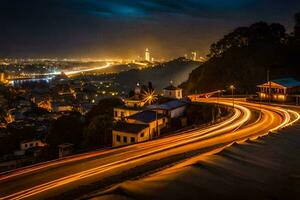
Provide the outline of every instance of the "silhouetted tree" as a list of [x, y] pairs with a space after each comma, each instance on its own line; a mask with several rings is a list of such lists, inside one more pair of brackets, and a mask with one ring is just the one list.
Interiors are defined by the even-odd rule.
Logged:
[[105, 146], [111, 146], [112, 136], [113, 118], [112, 116], [104, 115], [95, 116], [84, 132], [84, 146], [88, 148], [99, 148]]
[[[224, 89], [233, 82], [237, 87], [236, 93], [256, 93], [256, 85], [266, 81], [266, 73], [267, 69], [271, 69], [271, 78], [273, 79], [291, 76], [300, 80], [300, 67], [299, 69], [300, 59], [299, 55], [300, 49], [300, 43], [293, 37], [289, 36], [286, 32], [285, 27], [280, 24], [276, 23], [269, 24], [264, 22], [260, 22], [252, 24], [248, 27], [240, 27], [229, 33], [219, 40], [211, 45], [209, 55], [210, 59], [191, 72], [188, 80], [181, 85], [185, 91], [192, 93], [196, 91], [201, 92], [206, 92]], [[296, 28], [300, 26], [300, 13], [295, 16], [296, 22]]]
[[75, 147], [79, 147], [83, 140], [83, 133], [84, 125], [81, 114], [79, 113], [71, 113], [71, 114], [63, 116], [59, 118], [51, 125], [48, 136], [46, 137], [46, 141], [49, 145], [50, 148], [58, 151], [57, 149], [57, 145], [64, 143], [71, 143], [75, 145]]
[[259, 22], [255, 23], [248, 27], [237, 27], [234, 31], [230, 33], [225, 35], [222, 39], [217, 42], [213, 43], [210, 48], [210, 52], [209, 57], [219, 57], [230, 49], [240, 48], [248, 46], [259, 45], [271, 44], [284, 43], [286, 38], [286, 32], [285, 28], [281, 24], [275, 23], [269, 25], [265, 22]]
[[151, 81], [149, 81], [148, 84], [148, 89], [152, 91], [154, 89]]
[[100, 115], [113, 116], [113, 108], [124, 104], [120, 98], [107, 98], [99, 101], [97, 105], [92, 108], [86, 115], [86, 124], [88, 125], [93, 119], [95, 117]]
[[135, 91], [131, 90], [129, 92], [129, 97], [133, 97], [134, 96], [134, 92]]

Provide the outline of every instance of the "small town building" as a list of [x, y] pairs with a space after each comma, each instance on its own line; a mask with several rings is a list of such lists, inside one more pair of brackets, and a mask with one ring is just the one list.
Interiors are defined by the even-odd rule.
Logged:
[[144, 97], [143, 96], [142, 92], [143, 92], [141, 87], [138, 83], [135, 89], [134, 88], [134, 92], [133, 96], [124, 99], [125, 106], [128, 107], [134, 108], [143, 107], [146, 103], [146, 101]]
[[297, 94], [300, 94], [300, 81], [296, 80], [292, 78], [286, 78], [282, 79], [279, 79], [273, 80], [257, 86], [259, 90], [258, 93], [260, 99], [264, 100], [281, 101], [281, 102], [288, 101], [292, 101], [294, 97], [295, 98]]
[[178, 99], [182, 99], [182, 89], [171, 84], [169, 86], [163, 89], [163, 96], [166, 97]]
[[151, 139], [149, 126], [146, 124], [136, 124], [126, 123], [122, 122], [117, 124], [112, 132], [113, 142], [112, 146], [119, 146], [126, 145], [139, 142], [146, 141], [150, 139]]
[[119, 122], [113, 130], [113, 146], [127, 145], [128, 144], [145, 141], [159, 136], [163, 128], [167, 127], [168, 118], [165, 116], [157, 112], [148, 110], [149, 111], [142, 111], [124, 118], [125, 122]]
[[126, 122], [134, 124], [144, 124], [149, 126], [150, 132], [150, 137], [153, 138], [159, 136], [162, 129], [166, 127], [167, 125], [168, 120], [166, 116], [163, 115], [158, 113], [159, 112], [154, 111], [146, 110], [148, 111], [143, 111], [130, 116], [125, 119], [126, 121]]
[[23, 151], [27, 150], [31, 148], [38, 147], [42, 147], [46, 146], [46, 144], [40, 140], [28, 140], [20, 142], [20, 150], [24, 150]]
[[143, 92], [145, 92], [139, 84], [138, 83], [133, 92], [133, 94], [131, 97], [125, 98], [123, 100], [124, 104], [123, 106], [115, 107], [114, 110], [114, 119], [117, 120], [122, 120], [126, 117], [133, 115], [142, 111], [143, 111], [144, 107], [147, 102], [147, 101], [144, 96]]

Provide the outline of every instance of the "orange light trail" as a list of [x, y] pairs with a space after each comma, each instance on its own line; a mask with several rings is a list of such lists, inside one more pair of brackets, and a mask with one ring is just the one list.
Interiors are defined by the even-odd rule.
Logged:
[[[150, 141], [114, 149], [109, 149], [76, 156], [27, 168], [25, 171], [15, 171], [1, 177], [0, 180], [5, 180], [32, 173], [36, 173], [42, 169], [57, 165], [62, 165], [75, 161], [82, 160], [96, 156], [109, 154], [104, 161], [99, 159], [99, 166], [93, 167], [52, 180], [26, 188], [20, 190], [2, 197], [2, 199], [22, 199], [32, 197], [36, 195], [40, 195], [47, 191], [72, 183], [98, 175], [104, 175], [115, 169], [127, 169], [130, 165], [137, 166], [147, 163], [150, 160], [158, 160], [170, 156], [191, 151], [197, 149], [201, 149], [223, 144], [223, 148], [235, 142], [242, 142], [248, 139], [254, 139], [275, 130], [291, 125], [300, 119], [300, 115], [294, 111], [277, 107], [273, 107], [265, 105], [261, 105], [250, 103], [243, 101], [235, 100], [235, 106], [234, 113], [231, 117], [220, 123], [204, 128], [180, 133]], [[247, 124], [253, 116], [250, 109], [261, 110], [261, 117], [254, 122]], [[218, 103], [228, 106], [232, 106], [232, 99], [219, 99]], [[196, 101], [203, 101], [207, 103], [216, 103], [217, 99], [196, 99]], [[112, 152], [121, 152], [115, 154]]]

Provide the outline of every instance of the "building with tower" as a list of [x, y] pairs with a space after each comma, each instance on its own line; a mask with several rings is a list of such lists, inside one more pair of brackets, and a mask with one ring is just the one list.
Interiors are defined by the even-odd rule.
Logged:
[[163, 89], [163, 96], [166, 97], [178, 99], [182, 99], [182, 89], [173, 85], [172, 82], [171, 82], [169, 86]]
[[192, 52], [191, 54], [192, 56], [192, 60], [195, 61], [197, 60], [197, 53], [196, 52]]
[[150, 59], [150, 53], [148, 48], [146, 48], [145, 55], [145, 60], [150, 62], [151, 57]]

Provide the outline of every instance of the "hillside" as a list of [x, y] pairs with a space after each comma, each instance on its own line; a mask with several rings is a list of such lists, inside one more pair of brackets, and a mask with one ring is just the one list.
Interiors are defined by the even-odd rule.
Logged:
[[[247, 27], [240, 27], [236, 29], [217, 42], [211, 45], [210, 51], [209, 60], [196, 69], [192, 71], [187, 81], [181, 85], [187, 93], [214, 91], [220, 89], [227, 89], [231, 84], [235, 85], [238, 93], [255, 93], [257, 84], [264, 83], [267, 79], [267, 71], [269, 70], [271, 79], [286, 77], [293, 77], [300, 80], [300, 55], [300, 34], [287, 34], [283, 26], [276, 23], [272, 24], [268, 24], [264, 22], [259, 22]], [[300, 23], [300, 19], [297, 23]]]
[[166, 86], [173, 80], [173, 84], [177, 85], [188, 79], [188, 76], [191, 71], [201, 65], [201, 63], [193, 61], [183, 58], [179, 58], [165, 63], [159, 64], [153, 67], [148, 68], [141, 70], [135, 69], [119, 73], [115, 77], [115, 81], [119, 83], [122, 88], [123, 86], [125, 91], [134, 88], [137, 83], [141, 83], [146, 84], [151, 81], [153, 85], [157, 90], [161, 90], [162, 88]]

